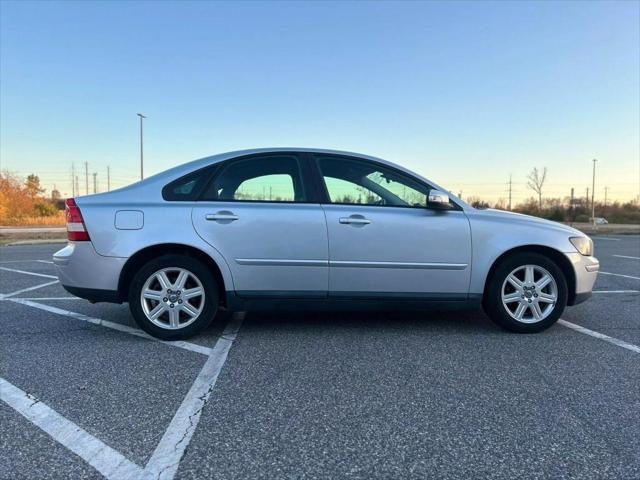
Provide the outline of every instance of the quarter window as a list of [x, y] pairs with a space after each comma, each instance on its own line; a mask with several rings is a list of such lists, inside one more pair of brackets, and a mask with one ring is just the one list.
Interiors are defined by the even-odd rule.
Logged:
[[190, 173], [170, 183], [163, 188], [162, 193], [164, 199], [168, 201], [191, 201], [196, 200], [198, 196], [202, 191], [211, 177], [217, 166], [213, 165]]
[[408, 177], [374, 163], [337, 157], [318, 157], [318, 164], [326, 186], [329, 197], [331, 203], [413, 207], [425, 207], [428, 194], [428, 187], [417, 182]]
[[253, 157], [243, 160], [234, 161], [224, 168], [216, 177], [205, 193], [203, 200], [240, 201], [277, 202], [305, 202], [307, 198], [304, 189], [299, 165], [296, 157], [287, 155], [277, 156]]

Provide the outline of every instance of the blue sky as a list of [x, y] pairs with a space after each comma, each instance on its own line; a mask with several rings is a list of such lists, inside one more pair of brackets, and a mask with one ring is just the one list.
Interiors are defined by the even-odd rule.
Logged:
[[22, 174], [39, 173], [44, 183], [70, 193], [70, 166], [88, 161], [91, 172], [97, 171], [101, 189], [106, 189], [106, 165], [110, 165], [114, 187], [135, 180], [138, 174], [138, 111], [149, 115], [145, 125], [146, 173], [158, 172], [176, 164], [223, 151], [264, 146], [312, 146], [359, 151], [401, 163], [455, 191], [492, 198], [504, 197], [509, 174], [513, 174], [516, 200], [526, 199], [525, 176], [534, 166], [549, 167], [547, 195], [567, 195], [572, 185], [580, 195], [591, 182], [591, 158], [598, 158], [598, 197], [608, 185], [610, 198], [631, 199], [640, 193], [640, 2], [313, 2], [257, 2], [219, 3], [197, 2], [2, 2], [0, 7], [0, 122], [2, 168]]

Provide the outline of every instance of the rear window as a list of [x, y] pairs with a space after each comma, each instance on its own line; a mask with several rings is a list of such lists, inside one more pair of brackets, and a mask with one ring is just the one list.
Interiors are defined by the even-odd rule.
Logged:
[[188, 174], [166, 185], [162, 191], [163, 198], [168, 201], [192, 201], [196, 200], [204, 189], [215, 170], [217, 166], [209, 166]]

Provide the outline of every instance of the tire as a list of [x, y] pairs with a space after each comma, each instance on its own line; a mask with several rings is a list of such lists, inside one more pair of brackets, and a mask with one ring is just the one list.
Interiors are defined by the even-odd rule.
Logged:
[[[518, 333], [535, 333], [547, 329], [559, 319], [567, 304], [568, 290], [566, 279], [560, 268], [545, 255], [524, 252], [511, 255], [500, 261], [487, 283], [483, 303], [485, 311], [494, 322], [507, 330]], [[551, 281], [542, 286], [546, 280], [545, 275], [551, 276]], [[533, 272], [534, 282], [530, 282], [530, 276]]]
[[[128, 300], [131, 312], [136, 322], [142, 330], [157, 338], [164, 340], [174, 340], [188, 338], [204, 330], [211, 322], [217, 313], [219, 301], [218, 288], [214, 277], [207, 267], [196, 259], [185, 255], [171, 254], [153, 259], [144, 265], [135, 275], [130, 285]], [[143, 298], [143, 290], [147, 292]]]

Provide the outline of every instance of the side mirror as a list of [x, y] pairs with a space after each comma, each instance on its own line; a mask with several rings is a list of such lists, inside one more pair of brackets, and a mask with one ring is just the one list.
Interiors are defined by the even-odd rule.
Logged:
[[448, 194], [438, 190], [431, 190], [428, 195], [427, 207], [437, 210], [447, 210], [452, 208], [450, 203]]

